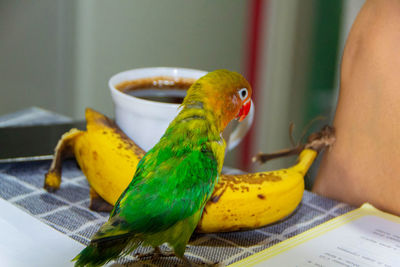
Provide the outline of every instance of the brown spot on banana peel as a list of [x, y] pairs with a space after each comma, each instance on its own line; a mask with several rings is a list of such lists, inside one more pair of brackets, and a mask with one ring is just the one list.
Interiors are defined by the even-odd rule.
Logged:
[[260, 199], [264, 200], [266, 198], [263, 194], [259, 194], [256, 196]]
[[249, 187], [247, 186], [242, 185], [241, 188], [243, 193], [244, 191], [245, 189], [248, 193], [249, 191]]
[[84, 153], [83, 148], [79, 148], [78, 153], [80, 156], [83, 156]]

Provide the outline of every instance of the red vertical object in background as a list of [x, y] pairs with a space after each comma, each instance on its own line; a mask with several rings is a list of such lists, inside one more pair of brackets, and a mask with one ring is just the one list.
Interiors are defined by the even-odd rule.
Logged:
[[[248, 34], [246, 42], [246, 71], [246, 77], [252, 86], [253, 92], [253, 99], [256, 109], [259, 103], [257, 101], [257, 95], [259, 91], [257, 87], [259, 75], [259, 61], [261, 54], [261, 50], [262, 34], [265, 21], [263, 17], [266, 9], [263, 5], [268, 5], [268, 0], [249, 0], [248, 14]], [[243, 142], [241, 157], [239, 167], [244, 170], [248, 170], [251, 164], [252, 150], [252, 144], [254, 141], [254, 135], [257, 118], [257, 111], [255, 114], [255, 119], [253, 125]]]

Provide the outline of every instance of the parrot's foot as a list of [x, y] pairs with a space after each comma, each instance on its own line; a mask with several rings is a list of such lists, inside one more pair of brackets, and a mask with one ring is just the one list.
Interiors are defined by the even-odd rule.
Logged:
[[[146, 258], [150, 258], [154, 260], [156, 260], [161, 257], [171, 257], [176, 256], [174, 252], [172, 251], [161, 251], [160, 247], [155, 247], [153, 251], [146, 253], [137, 253], [136, 252], [135, 257], [140, 260]], [[207, 266], [212, 267], [221, 267], [225, 266], [218, 263], [211, 264], [207, 263], [196, 264], [191, 262], [186, 256], [182, 256], [184, 257], [179, 257], [184, 263], [183, 267], [184, 266], [197, 267], [203, 267]]]
[[218, 262], [212, 263], [208, 263], [204, 262], [196, 263], [192, 262], [185, 256], [184, 256], [181, 258], [184, 263], [184, 266], [197, 267], [224, 267], [225, 265]]
[[189, 259], [185, 256], [183, 256], [182, 259], [184, 262], [186, 267], [187, 266], [194, 267], [193, 263], [189, 261]]
[[137, 253], [136, 252], [135, 257], [139, 259], [147, 258], [152, 257], [150, 258], [156, 259], [162, 257], [171, 257], [175, 256], [174, 252], [172, 251], [161, 251], [159, 247], [155, 247], [153, 251], [146, 253]]

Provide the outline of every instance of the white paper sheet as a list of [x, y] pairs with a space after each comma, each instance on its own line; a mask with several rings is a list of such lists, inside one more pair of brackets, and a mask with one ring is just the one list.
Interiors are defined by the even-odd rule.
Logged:
[[359, 266], [396, 267], [400, 266], [400, 218], [377, 210], [370, 205], [366, 205], [359, 209], [337, 218], [297, 236], [232, 265], [237, 266], [299, 266], [303, 267], [330, 266], [347, 266], [352, 267]]
[[6, 201], [0, 198], [0, 265], [9, 267], [44, 266], [73, 266], [72, 260], [85, 246], [76, 241], [45, 224], [37, 219]]

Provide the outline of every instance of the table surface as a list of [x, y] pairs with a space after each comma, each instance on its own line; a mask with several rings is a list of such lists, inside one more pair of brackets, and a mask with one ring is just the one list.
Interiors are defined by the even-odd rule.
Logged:
[[[0, 164], [0, 197], [6, 200], [59, 231], [84, 244], [88, 244], [91, 237], [108, 218], [108, 213], [102, 212], [94, 212], [88, 209], [89, 201], [89, 184], [74, 160], [68, 160], [63, 163], [61, 188], [55, 193], [49, 193], [43, 189], [44, 176], [50, 165], [51, 161], [31, 161]], [[280, 222], [254, 230], [226, 233], [204, 234], [193, 234], [185, 253], [190, 260], [196, 263], [218, 263], [225, 265], [235, 262], [318, 225], [328, 220], [354, 209], [354, 207], [305, 191], [301, 203], [294, 213]], [[41, 124], [63, 122], [69, 121], [69, 118], [55, 113], [38, 108], [31, 108], [14, 113], [0, 116], [0, 127], [31, 124]], [[140, 248], [118, 262], [123, 263], [129, 262], [131, 266], [173, 266], [183, 263], [174, 257], [136, 262], [132, 255], [137, 252], [145, 252], [151, 250], [146, 248]]]

